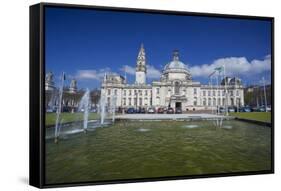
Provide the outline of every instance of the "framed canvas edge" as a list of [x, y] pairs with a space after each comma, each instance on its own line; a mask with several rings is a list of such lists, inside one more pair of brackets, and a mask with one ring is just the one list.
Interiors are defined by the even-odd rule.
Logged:
[[[274, 163], [274, 130], [275, 126], [274, 119], [275, 110], [274, 101], [274, 72], [274, 17], [262, 16], [240, 15], [226, 14], [193, 12], [149, 9], [132, 8], [89, 5], [65, 4], [61, 3], [41, 3], [30, 6], [30, 94], [29, 99], [30, 103], [30, 133], [29, 146], [30, 150], [29, 167], [29, 184], [39, 188], [47, 188], [64, 187], [77, 186], [100, 185], [109, 184], [128, 183], [149, 182], [156, 181], [179, 180], [201, 178], [219, 178], [235, 176], [256, 175], [273, 174], [275, 166]], [[266, 20], [271, 22], [271, 80], [272, 86], [271, 90], [272, 98], [272, 113], [271, 118], [272, 122], [271, 133], [271, 170], [227, 173], [196, 175], [178, 176], [154, 178], [130, 179], [101, 181], [79, 182], [69, 183], [47, 184], [45, 182], [45, 131], [43, 130], [45, 126], [45, 120], [44, 103], [45, 99], [44, 90], [45, 63], [44, 20], [44, 7], [72, 8], [109, 11], [124, 12], [136, 12], [143, 13], [179, 15], [227, 18], [262, 20]], [[39, 18], [38, 34], [40, 39], [36, 39], [31, 34], [32, 25], [34, 24], [31, 20], [31, 9], [34, 8], [39, 9]], [[34, 141], [39, 144], [39, 149], [36, 150], [32, 144], [35, 137], [34, 130], [39, 136], [39, 140]], [[39, 45], [39, 50], [32, 50], [32, 43]], [[39, 111], [39, 123], [32, 111]], [[39, 161], [32, 161], [33, 154], [39, 156]], [[39, 96], [39, 101], [37, 107], [33, 100], [37, 96]], [[34, 86], [31, 82], [38, 79], [40, 85]], [[36, 120], [39, 127], [39, 132], [35, 130], [36, 126], [32, 125]], [[34, 173], [39, 174], [39, 180], [34, 181]], [[35, 56], [38, 59], [36, 63], [31, 58]], [[32, 69], [37, 64], [39, 64], [38, 69]], [[38, 71], [40, 76], [35, 76]]]

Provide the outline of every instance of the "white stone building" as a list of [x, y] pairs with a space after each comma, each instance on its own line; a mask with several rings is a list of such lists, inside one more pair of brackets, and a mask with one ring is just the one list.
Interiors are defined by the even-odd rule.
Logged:
[[[116, 96], [117, 104], [116, 102], [117, 107], [126, 108], [134, 107], [135, 108], [143, 107], [144, 108], [153, 107], [157, 108], [162, 107], [180, 108], [184, 111], [191, 110], [209, 110], [214, 109], [218, 106], [244, 106], [244, 100], [243, 87], [240, 79], [225, 77], [219, 84], [214, 82], [219, 79], [214, 78], [212, 83], [205, 85], [201, 84], [200, 82], [192, 81], [192, 76], [186, 65], [179, 60], [179, 51], [174, 51], [172, 61], [165, 65], [160, 78], [159, 81], [153, 81], [151, 85], [146, 83], [146, 75], [147, 71], [144, 45], [141, 45], [136, 62], [135, 84], [128, 84], [123, 76], [115, 74], [105, 74], [101, 87], [101, 95], [106, 97], [107, 103], [109, 106], [113, 96]], [[225, 101], [227, 96], [227, 101]]]

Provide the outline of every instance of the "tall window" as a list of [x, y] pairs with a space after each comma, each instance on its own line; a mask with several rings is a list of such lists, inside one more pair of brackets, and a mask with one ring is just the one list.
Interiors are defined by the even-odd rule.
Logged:
[[112, 94], [111, 93], [111, 89], [108, 89], [108, 95]]
[[117, 89], [114, 90], [114, 95], [117, 95]]
[[131, 100], [131, 98], [129, 98], [129, 105], [131, 106], [132, 105]]
[[126, 106], [126, 98], [123, 98], [123, 105]]
[[142, 106], [143, 105], [142, 100], [142, 98], [139, 98], [139, 105]]
[[197, 106], [197, 99], [198, 98], [194, 97], [194, 101], [193, 105], [196, 106]]
[[130, 97], [132, 93], [130, 89], [129, 92]]
[[206, 96], [206, 91], [204, 89], [203, 94], [203, 96]]
[[145, 105], [149, 104], [148, 103], [148, 99], [146, 97], [144, 100]]
[[147, 96], [148, 95], [148, 91], [146, 89], [145, 91], [145, 95]]
[[175, 82], [175, 94], [179, 94], [180, 92], [180, 83], [179, 82]]
[[211, 98], [208, 98], [208, 106], [211, 106], [212, 102], [211, 104]]
[[237, 98], [236, 102], [236, 106], [240, 106], [240, 98]]
[[234, 100], [235, 99], [231, 98], [231, 105], [234, 105]]
[[109, 98], [108, 96], [107, 101], [108, 106], [110, 106], [110, 96]]
[[123, 91], [124, 96], [126, 96], [126, 90]]
[[158, 95], [160, 93], [160, 89], [158, 88], [156, 90]]
[[197, 89], [195, 87], [194, 89], [194, 93], [196, 96], [197, 92]]
[[204, 98], [203, 101], [203, 105], [206, 106], [206, 98]]

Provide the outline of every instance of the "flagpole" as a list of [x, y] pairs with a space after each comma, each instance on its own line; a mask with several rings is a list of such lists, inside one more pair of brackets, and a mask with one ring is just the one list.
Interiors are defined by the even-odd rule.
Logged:
[[[237, 84], [238, 86], [237, 81], [234, 77], [235, 81], [235, 91], [236, 89], [235, 93], [236, 103], [237, 111], [236, 111], [238, 114], [239, 110], [239, 103], [237, 101]], [[240, 95], [240, 94], [239, 93], [239, 95]]]
[[223, 66], [224, 66], [224, 81], [225, 95], [225, 112], [228, 117], [228, 109], [227, 105], [228, 101], [227, 98], [228, 100], [227, 92], [228, 94], [227, 90], [227, 86], [226, 88], [227, 83], [226, 74], [226, 69], [225, 62]]
[[262, 78], [263, 80], [263, 86], [264, 92], [265, 106], [265, 110], [267, 113], [267, 99], [266, 94], [265, 81], [264, 77]]
[[211, 99], [211, 105], [210, 103], [211, 108], [211, 112], [213, 115], [213, 97], [212, 99], [213, 92], [212, 79], [212, 75], [210, 76], [211, 90], [211, 95], [210, 93]]
[[218, 104], [218, 85], [219, 87], [218, 82], [218, 75], [217, 73], [216, 80], [217, 78], [217, 82], [216, 95], [216, 108], [217, 112], [216, 110], [217, 116], [219, 111]]

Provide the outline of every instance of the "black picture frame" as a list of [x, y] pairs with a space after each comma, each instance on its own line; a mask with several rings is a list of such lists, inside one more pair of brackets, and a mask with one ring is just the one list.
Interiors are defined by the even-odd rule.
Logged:
[[[138, 9], [114, 7], [93, 6], [81, 5], [62, 4], [48, 3], [40, 3], [35, 5], [30, 6], [30, 83], [30, 95], [29, 99], [30, 109], [30, 128], [29, 133], [30, 137], [29, 142], [29, 184], [39, 188], [47, 188], [73, 186], [93, 185], [119, 183], [128, 183], [139, 182], [156, 181], [201, 178], [237, 176], [247, 175], [268, 174], [274, 173], [274, 17], [264, 17], [241, 15], [220, 14], [187, 12], [179, 11], [156, 10], [148, 9]], [[193, 16], [220, 18], [229, 18], [262, 20], [271, 21], [271, 27], [271, 73], [272, 89], [271, 87], [272, 103], [272, 112], [271, 119], [272, 123], [271, 132], [271, 169], [263, 171], [242, 172], [234, 173], [212, 174], [186, 176], [151, 178], [116, 180], [92, 182], [65, 183], [57, 184], [45, 184], [45, 133], [44, 129], [45, 125], [45, 110], [44, 106], [45, 96], [45, 91], [44, 87], [45, 81], [45, 38], [44, 8], [50, 7], [78, 9], [103, 10], [121, 12], [131, 12], [172, 15]]]

